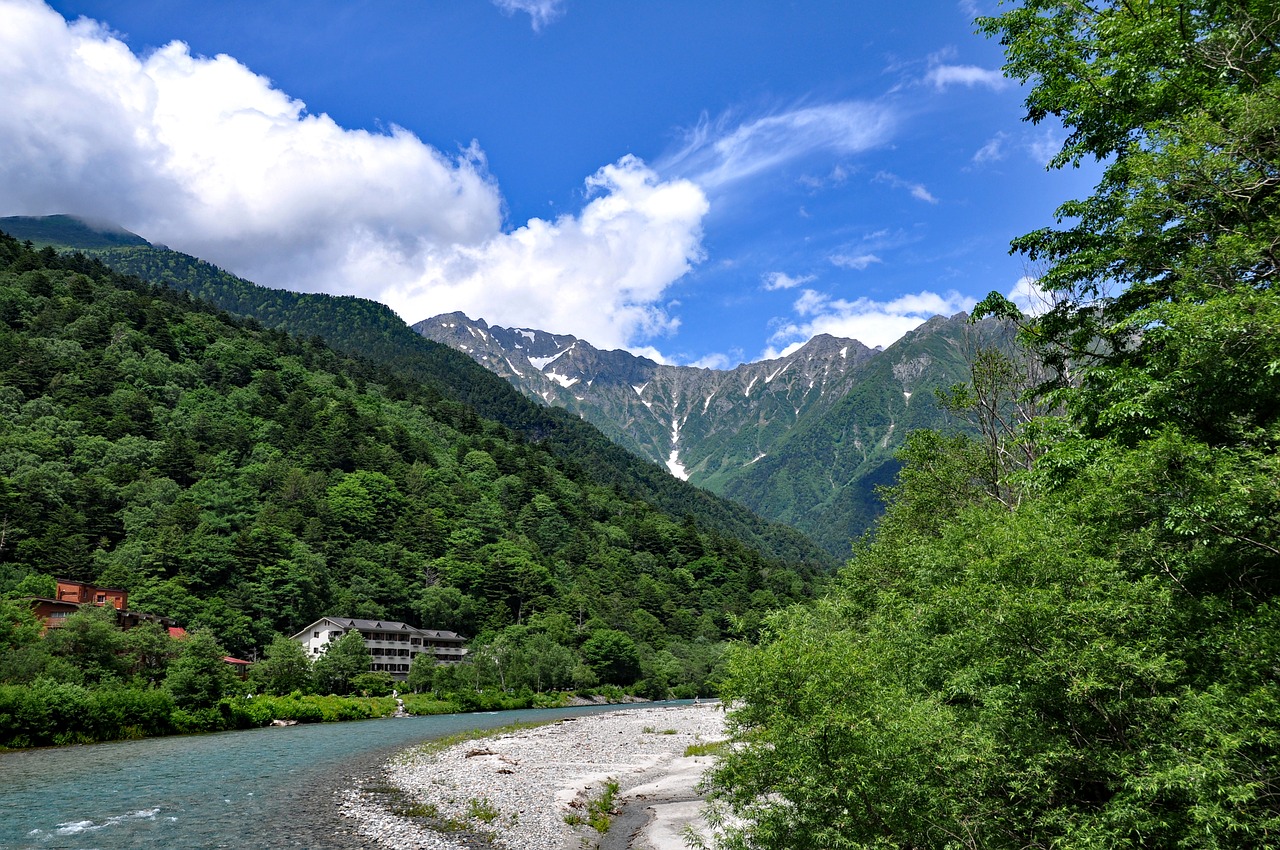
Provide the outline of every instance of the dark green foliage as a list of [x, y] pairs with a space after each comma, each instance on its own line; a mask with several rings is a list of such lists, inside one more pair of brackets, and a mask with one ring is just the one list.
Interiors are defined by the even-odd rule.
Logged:
[[627, 685], [633, 683], [640, 675], [640, 659], [634, 642], [627, 634], [611, 629], [596, 631], [584, 644], [582, 648], [583, 659], [589, 665], [600, 681], [609, 684]]
[[41, 680], [32, 685], [0, 685], [0, 747], [13, 748], [58, 745], [133, 738], [171, 733], [174, 729], [171, 719], [174, 708], [173, 699], [167, 691], [160, 689], [136, 689], [119, 687], [91, 689], [78, 685]]
[[344, 695], [355, 692], [358, 677], [369, 674], [370, 654], [359, 631], [352, 630], [327, 646], [325, 652], [317, 658], [312, 667], [314, 689], [320, 693]]
[[[1280, 405], [1280, 308], [1275, 297], [1276, 191], [1280, 185], [1278, 20], [1272, 3], [1062, 4], [1029, 0], [982, 26], [1003, 37], [1012, 75], [1032, 80], [1029, 117], [1060, 116], [1071, 132], [1058, 165], [1092, 154], [1108, 163], [1094, 196], [1061, 208], [1067, 229], [1036, 231], [1014, 244], [1049, 264], [1042, 278], [1058, 305], [1022, 334], [1052, 371], [1035, 396], [1063, 410], [1011, 429], [983, 428], [981, 440], [919, 435], [908, 444], [903, 475], [874, 538], [860, 546], [829, 599], [768, 618], [760, 647], [735, 652], [723, 691], [742, 705], [733, 718], [740, 747], [724, 756], [715, 778], [722, 803], [747, 818], [723, 842], [734, 847], [1151, 847], [1246, 848], [1275, 845], [1280, 826], [1280, 680], [1274, 660], [1280, 641]], [[985, 389], [977, 382], [953, 399], [977, 404]]]
[[283, 635], [277, 635], [267, 647], [263, 658], [252, 667], [250, 674], [251, 688], [258, 693], [281, 695], [309, 689], [311, 684], [311, 664], [301, 644]]
[[[207, 629], [235, 657], [252, 658], [280, 634], [291, 634], [323, 614], [391, 619], [473, 635], [529, 625], [544, 615], [560, 618], [543, 660], [492, 671], [530, 688], [588, 685], [592, 675], [580, 662], [579, 647], [594, 631], [609, 627], [629, 634], [642, 656], [665, 651], [684, 658], [695, 639], [716, 643], [758, 622], [764, 608], [807, 597], [818, 577], [812, 561], [788, 562], [770, 558], [715, 529], [696, 508], [704, 497], [684, 488], [691, 512], [675, 518], [588, 475], [545, 443], [533, 443], [405, 375], [225, 314], [191, 297], [113, 273], [95, 259], [33, 252], [11, 239], [0, 242], [0, 491], [0, 593], [53, 574], [125, 588], [135, 610], [173, 617], [189, 629]], [[43, 674], [76, 682], [87, 680], [41, 644], [3, 660], [9, 681], [31, 681]], [[167, 655], [154, 646], [122, 670], [87, 677], [159, 682], [172, 673]], [[522, 648], [510, 657], [540, 657], [537, 649]]]
[[169, 666], [164, 682], [165, 689], [169, 691], [178, 707], [189, 711], [209, 708], [235, 689], [234, 675], [230, 667], [224, 660], [226, 652], [209, 632], [199, 630], [189, 635], [183, 642], [181, 651]]
[[53, 629], [45, 641], [46, 648], [59, 678], [76, 684], [93, 685], [119, 680], [128, 672], [129, 660], [126, 656], [125, 633], [116, 628], [116, 610], [109, 606], [96, 607], [86, 606], [64, 620], [60, 628]]

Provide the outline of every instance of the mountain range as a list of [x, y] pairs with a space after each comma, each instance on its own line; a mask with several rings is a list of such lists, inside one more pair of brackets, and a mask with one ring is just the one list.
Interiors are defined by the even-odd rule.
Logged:
[[909, 430], [947, 425], [948, 416], [936, 403], [936, 391], [967, 380], [969, 359], [976, 347], [994, 342], [1002, 330], [995, 322], [971, 323], [965, 313], [932, 319], [881, 352], [858, 341], [821, 334], [785, 356], [720, 370], [663, 364], [621, 350], [603, 351], [576, 337], [528, 328], [503, 328], [451, 312], [412, 325], [420, 334], [467, 354], [535, 400], [576, 413], [633, 453], [666, 466], [673, 475], [745, 504], [761, 515], [796, 526], [837, 556], [848, 552], [850, 541], [869, 527], [880, 510], [875, 488], [893, 481], [897, 466], [893, 456]]
[[[783, 560], [830, 563], [847, 556], [852, 542], [870, 528], [881, 508], [876, 488], [893, 482], [898, 468], [894, 455], [911, 429], [951, 425], [934, 392], [966, 380], [972, 351], [1001, 338], [1005, 332], [991, 320], [973, 324], [965, 314], [934, 318], [882, 351], [853, 340], [820, 335], [786, 356], [721, 370], [663, 364], [622, 351], [603, 351], [576, 337], [527, 328], [509, 330], [453, 312], [408, 326], [386, 306], [366, 299], [270, 289], [239, 278], [197, 258], [156, 245], [117, 226], [68, 216], [0, 218], [0, 228], [36, 245], [84, 252], [117, 270], [192, 293], [228, 311], [295, 334], [320, 337], [338, 350], [372, 359], [553, 450], [565, 462], [590, 471], [596, 480], [678, 516], [685, 515]], [[759, 523], [750, 512], [777, 523]]]
[[831, 568], [837, 561], [831, 554], [785, 524], [764, 521], [742, 506], [670, 476], [665, 470], [624, 449], [575, 414], [526, 399], [509, 384], [462, 353], [416, 334], [387, 306], [369, 299], [273, 289], [239, 278], [199, 258], [153, 244], [121, 228], [68, 215], [0, 218], [0, 230], [32, 242], [37, 247], [82, 252], [115, 270], [191, 294], [226, 311], [302, 337], [316, 337], [341, 352], [369, 359], [409, 381], [419, 382], [440, 398], [463, 406], [470, 415], [495, 422], [556, 454], [561, 462], [631, 500], [645, 502], [674, 517], [690, 517], [702, 528], [741, 541], [767, 556], [820, 569]]

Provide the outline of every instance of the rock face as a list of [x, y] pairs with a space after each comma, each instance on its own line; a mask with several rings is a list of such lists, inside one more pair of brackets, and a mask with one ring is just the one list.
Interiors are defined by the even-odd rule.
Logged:
[[980, 346], [1001, 343], [1008, 333], [992, 320], [971, 324], [966, 314], [933, 318], [881, 352], [854, 340], [819, 335], [788, 356], [720, 370], [665, 365], [622, 351], [600, 351], [579, 338], [531, 329], [507, 329], [451, 312], [413, 325], [420, 334], [466, 353], [534, 399], [575, 412], [632, 452], [667, 467], [673, 474], [745, 504], [764, 517], [790, 523], [838, 556], [848, 554], [850, 541], [870, 526], [880, 509], [875, 487], [892, 483], [897, 467], [893, 456], [911, 429], [942, 426], [948, 419], [936, 402], [935, 391], [968, 379], [969, 356]]
[[578, 413], [633, 452], [668, 467], [673, 474], [712, 489], [736, 471], [755, 462], [804, 416], [827, 409], [849, 390], [859, 368], [876, 353], [858, 341], [820, 335], [789, 356], [721, 370], [665, 365], [620, 350], [602, 351], [575, 337], [536, 330], [495, 327], [456, 312], [421, 321], [412, 327], [428, 338], [465, 352], [534, 398]]

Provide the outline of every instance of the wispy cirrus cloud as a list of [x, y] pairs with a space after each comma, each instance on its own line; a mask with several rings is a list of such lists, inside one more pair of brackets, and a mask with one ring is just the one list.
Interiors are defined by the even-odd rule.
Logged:
[[948, 47], [928, 56], [928, 67], [923, 82], [940, 92], [954, 86], [963, 86], [967, 88], [984, 87], [994, 90], [1000, 90], [1012, 85], [1012, 81], [1004, 76], [1000, 69], [990, 69], [968, 64], [957, 64], [950, 61], [958, 55], [954, 47]]
[[564, 0], [492, 0], [493, 4], [510, 16], [520, 11], [529, 15], [532, 28], [536, 32], [564, 13]]
[[767, 291], [773, 291], [790, 289], [815, 280], [815, 275], [806, 275], [794, 277], [783, 272], [774, 271], [763, 275], [763, 288]]
[[865, 101], [843, 101], [799, 108], [737, 123], [728, 114], [716, 120], [704, 120], [688, 132], [681, 148], [657, 163], [658, 170], [687, 178], [708, 189], [713, 189], [753, 176], [791, 161], [819, 152], [846, 155], [860, 153], [884, 144], [892, 137], [898, 121], [897, 112], [887, 104]]
[[1004, 159], [1007, 136], [1006, 132], [1000, 131], [990, 139], [971, 157], [971, 161], [976, 164], [998, 161]]
[[909, 192], [914, 198], [930, 204], [936, 204], [940, 202], [923, 184], [903, 179], [895, 174], [885, 171], [879, 171], [874, 180], [887, 184], [896, 189], [903, 189]]
[[836, 253], [829, 256], [828, 260], [834, 265], [840, 268], [850, 269], [859, 271], [864, 270], [872, 265], [884, 262], [880, 257], [872, 253], [860, 253], [856, 254]]

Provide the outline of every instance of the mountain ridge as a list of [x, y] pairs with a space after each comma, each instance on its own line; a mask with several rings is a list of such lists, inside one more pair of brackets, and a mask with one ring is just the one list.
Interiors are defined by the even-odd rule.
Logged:
[[525, 328], [504, 328], [454, 312], [417, 322], [411, 327], [426, 337], [460, 350], [522, 390], [528, 396], [579, 414], [637, 454], [666, 466], [674, 474], [704, 486], [736, 465], [753, 462], [761, 446], [770, 444], [811, 411], [825, 409], [848, 390], [852, 376], [876, 352], [858, 341], [820, 334], [791, 354], [721, 370], [664, 364], [622, 350], [604, 351], [575, 336]]
[[[302, 293], [263, 287], [231, 274], [206, 261], [166, 248], [154, 246], [137, 236], [142, 244], [115, 245], [79, 250], [118, 271], [189, 293], [231, 313], [253, 318], [266, 327], [322, 339], [336, 350], [373, 360], [467, 408], [473, 415], [496, 421], [531, 442], [544, 444], [564, 463], [585, 469], [596, 481], [633, 499], [646, 501], [675, 516], [693, 516], [701, 527], [740, 540], [767, 556], [828, 569], [836, 563], [830, 554], [787, 525], [762, 519], [741, 505], [671, 478], [664, 470], [649, 464], [573, 414], [561, 409], [532, 403], [508, 383], [466, 355], [416, 334], [386, 305], [360, 297]], [[49, 234], [40, 227], [61, 226], [66, 218], [76, 220], [81, 239], [94, 230], [81, 219], [67, 217], [0, 219], [0, 230], [19, 221], [35, 235]], [[45, 239], [53, 247], [62, 244]]]
[[787, 355], [719, 370], [663, 364], [623, 351], [602, 352], [576, 336], [532, 329], [496, 327], [456, 312], [417, 322], [413, 330], [462, 352], [521, 390], [526, 396], [583, 417], [628, 450], [667, 468], [674, 474], [741, 503], [761, 515], [797, 527], [838, 557], [873, 523], [881, 508], [876, 488], [893, 483], [898, 466], [894, 454], [911, 429], [959, 427], [936, 402], [936, 392], [969, 380], [968, 365], [975, 348], [1001, 340], [1000, 326], [993, 319], [973, 324], [966, 313], [933, 317], [885, 349], [871, 349], [858, 341], [821, 334]]

